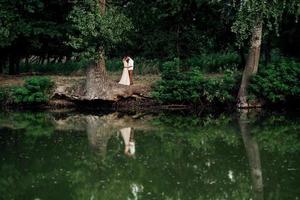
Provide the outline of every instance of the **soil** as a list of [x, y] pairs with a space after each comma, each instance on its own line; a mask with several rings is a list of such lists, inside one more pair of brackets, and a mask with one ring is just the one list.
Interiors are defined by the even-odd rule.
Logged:
[[[159, 75], [136, 75], [134, 78], [134, 83], [133, 87], [136, 88], [142, 88], [146, 96], [149, 96], [151, 89], [155, 83], [156, 81], [160, 79]], [[49, 77], [55, 82], [56, 88], [62, 87], [67, 88], [67, 87], [71, 87], [77, 83], [78, 83], [85, 80], [85, 76], [75, 76], [53, 75], [37, 75], [40, 76], [45, 76]], [[32, 75], [22, 74], [20, 75], [9, 76], [4, 75], [0, 76], [0, 87], [20, 86], [23, 84], [25, 79], [28, 78], [33, 77]], [[120, 75], [119, 73], [109, 73], [109, 79], [112, 80], [117, 83], [119, 81]]]

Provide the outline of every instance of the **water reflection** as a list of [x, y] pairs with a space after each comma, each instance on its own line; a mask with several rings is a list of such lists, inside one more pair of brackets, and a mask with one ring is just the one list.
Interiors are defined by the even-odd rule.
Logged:
[[264, 199], [263, 190], [263, 180], [261, 162], [258, 143], [257, 142], [256, 138], [252, 135], [250, 131], [249, 124], [251, 121], [251, 114], [253, 115], [253, 111], [252, 113], [250, 113], [246, 110], [240, 110], [240, 115], [238, 119], [238, 122], [244, 145], [249, 163], [251, 174], [252, 183], [254, 191], [254, 199], [257, 200], [262, 200]]
[[300, 129], [299, 121], [280, 116], [262, 117], [254, 116], [250, 113], [242, 113], [236, 117], [224, 115], [215, 117], [211, 116], [200, 117], [171, 115], [145, 116], [138, 118], [117, 113], [106, 115], [64, 114], [59, 116], [51, 113], [0, 113], [0, 199], [106, 199], [215, 199], [277, 199], [297, 199], [300, 195], [298, 191], [299, 181], [299, 162], [300, 142], [297, 133]]
[[124, 142], [124, 147], [125, 145], [124, 151], [125, 155], [130, 156], [134, 156], [135, 152], [135, 144], [134, 135], [133, 131], [131, 127], [128, 127], [120, 129], [121, 134]]
[[57, 130], [61, 130], [65, 131], [76, 130], [86, 131], [87, 133], [89, 143], [94, 152], [95, 152], [100, 156], [105, 157], [108, 143], [111, 138], [115, 138], [121, 136], [123, 140], [124, 146], [124, 154], [130, 157], [135, 156], [136, 148], [134, 136], [134, 129], [139, 130], [153, 130], [154, 128], [149, 124], [145, 122], [151, 118], [151, 116], [144, 116], [143, 120], [141, 119], [136, 119], [129, 116], [121, 116], [117, 113], [102, 116], [90, 115], [76, 115], [67, 117], [67, 118], [55, 120], [55, 125]]
[[106, 154], [107, 148], [107, 144], [111, 136], [115, 134], [113, 130], [111, 128], [110, 124], [106, 123], [98, 116], [86, 116], [87, 127], [86, 129], [89, 143], [93, 150], [99, 155], [104, 157]]

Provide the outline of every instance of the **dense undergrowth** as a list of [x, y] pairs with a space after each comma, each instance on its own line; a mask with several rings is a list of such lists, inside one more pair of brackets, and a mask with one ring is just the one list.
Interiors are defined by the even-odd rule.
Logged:
[[[203, 54], [185, 59], [181, 59], [181, 63], [185, 70], [196, 69], [204, 73], [208, 73], [223, 72], [228, 69], [236, 69], [240, 62], [239, 56], [233, 52], [229, 52], [227, 53], [217, 53]], [[64, 63], [33, 64], [27, 64], [23, 63], [20, 68], [21, 73], [29, 73], [52, 74], [70, 75], [79, 74], [83, 74], [88, 66], [93, 63], [85, 59], [80, 61], [68, 61]], [[135, 64], [134, 73], [139, 75], [156, 74], [160, 74], [164, 65], [170, 61], [165, 60], [153, 59], [149, 59], [137, 57], [138, 58], [133, 58]], [[122, 58], [106, 58], [106, 69], [111, 72], [121, 72], [123, 68]]]
[[179, 60], [175, 59], [174, 61], [167, 62], [163, 65], [162, 76], [162, 80], [158, 82], [152, 94], [154, 98], [158, 100], [163, 103], [207, 104], [222, 104], [235, 101], [235, 95], [238, 89], [238, 72], [231, 70], [226, 70], [224, 75], [218, 76], [208, 77], [203, 74], [203, 72], [196, 68], [189, 71], [182, 72], [180, 69]]
[[[178, 60], [174, 60], [163, 64], [162, 75], [162, 80], [158, 82], [152, 94], [154, 98], [163, 103], [179, 103], [213, 105], [231, 105], [235, 104], [241, 78], [241, 72], [233, 69], [224, 71], [223, 75], [215, 76], [208, 76], [196, 67], [188, 71], [184, 71]], [[253, 77], [250, 83], [249, 96], [249, 101], [254, 101], [258, 100], [267, 104], [282, 104], [299, 100], [300, 94], [300, 63], [290, 59], [286, 59], [282, 58], [272, 63], [265, 65], [260, 65], [258, 74]]]
[[[233, 105], [236, 103], [236, 99], [242, 75], [241, 71], [238, 67], [240, 63], [239, 57], [234, 53], [226, 53], [204, 54], [199, 56], [195, 56], [184, 60], [175, 59], [170, 61], [165, 61], [154, 59], [150, 60], [139, 58], [135, 58], [135, 74], [143, 75], [152, 74], [161, 74], [161, 79], [156, 85], [153, 90], [152, 95], [154, 99], [164, 104], [188, 104], [201, 105], [222, 106]], [[300, 62], [275, 55], [270, 64], [260, 64], [258, 73], [251, 80], [249, 90], [249, 101], [259, 101], [269, 105], [276, 104], [284, 104], [299, 101], [300, 91]], [[41, 77], [35, 77], [25, 80], [24, 86], [18, 87], [0, 88], [0, 100], [1, 104], [37, 104], [46, 103], [49, 99], [49, 92], [53, 86], [53, 82], [49, 78]], [[90, 63], [87, 61], [75, 62], [71, 61], [60, 65], [50, 64], [41, 66], [33, 65], [22, 68], [23, 72], [33, 71], [48, 74], [62, 74], [66, 75], [78, 72], [84, 73], [85, 69]], [[107, 70], [113, 72], [121, 72], [122, 68], [122, 62], [118, 59], [109, 59], [107, 62]]]
[[300, 63], [294, 61], [290, 59], [282, 59], [270, 64], [264, 66], [260, 66], [259, 72], [257, 75], [253, 76], [251, 82], [249, 90], [250, 94], [254, 98], [258, 98], [263, 100], [270, 104], [282, 103], [286, 103], [299, 100], [300, 96]]
[[50, 92], [54, 85], [54, 83], [50, 78], [46, 77], [33, 77], [25, 80], [24, 84], [22, 86], [18, 86], [4, 87], [0, 88], [0, 104], [5, 105], [17, 104], [18, 105], [38, 105], [43, 104], [48, 102], [50, 98]]

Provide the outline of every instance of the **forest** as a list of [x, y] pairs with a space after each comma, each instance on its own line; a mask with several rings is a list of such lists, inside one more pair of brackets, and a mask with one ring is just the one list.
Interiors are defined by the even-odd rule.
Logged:
[[[273, 1], [245, 0], [156, 0], [152, 1], [102, 0], [55, 0], [51, 1], [37, 0], [0, 0], [0, 78], [0, 101], [2, 105], [44, 104], [53, 99], [54, 93], [72, 100], [104, 100], [113, 101], [137, 95], [142, 98], [146, 96], [156, 103], [205, 106], [215, 106], [260, 107], [264, 105], [296, 105], [300, 95], [300, 26], [298, 21], [300, 12], [300, 0], [279, 0]], [[137, 84], [125, 87], [116, 83], [122, 72], [122, 58], [127, 55], [135, 60], [134, 78]]]
[[212, 200], [217, 199], [286, 200], [300, 200], [300, 105], [300, 0], [0, 0], [0, 199], [69, 200], [125, 200]]

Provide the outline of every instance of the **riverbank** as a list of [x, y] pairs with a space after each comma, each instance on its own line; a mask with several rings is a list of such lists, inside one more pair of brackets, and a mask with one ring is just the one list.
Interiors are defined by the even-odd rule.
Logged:
[[[16, 76], [0, 76], [0, 89], [22, 87], [28, 79], [32, 79], [36, 82], [40, 82], [36, 80], [46, 78], [54, 82], [54, 86], [47, 94], [50, 98], [45, 102], [40, 104], [34, 103], [26, 104], [28, 103], [13, 103], [12, 100], [5, 100], [9, 103], [3, 105], [4, 108], [9, 109], [41, 109], [45, 110], [62, 109], [93, 110], [101, 110], [129, 112], [141, 112], [145, 111], [158, 112], [162, 110], [167, 110], [172, 111], [177, 110], [194, 111], [203, 109], [203, 105], [193, 105], [189, 103], [162, 103], [152, 97], [152, 93], [156, 84], [161, 80], [160, 75], [153, 75], [149, 74], [145, 75], [135, 75], [134, 80], [134, 86], [128, 86], [129, 90], [133, 90], [132, 95], [120, 97], [115, 101], [89, 100], [82, 100], [70, 99], [64, 95], [67, 90], [76, 88], [85, 81], [86, 77], [82, 75], [40, 75], [23, 74]], [[108, 78], [117, 84], [120, 74], [117, 72], [108, 72]], [[206, 74], [206, 78], [220, 78], [224, 75], [220, 73], [213, 73], [209, 74]], [[15, 98], [11, 95], [5, 95], [9, 98]]]
[[[154, 86], [156, 82], [160, 80], [160, 75], [135, 75], [134, 80], [134, 85], [128, 87], [128, 89], [133, 91], [133, 94], [129, 96], [119, 97], [119, 99], [115, 101], [105, 101], [97, 100], [85, 101], [67, 98], [67, 97], [63, 95], [66, 91], [76, 88], [85, 81], [86, 77], [82, 75], [77, 76], [72, 75], [68, 76], [58, 75], [38, 75], [22, 74], [17, 76], [0, 76], [0, 84], [3, 91], [10, 88], [22, 87], [25, 83], [25, 79], [36, 79], [49, 78], [54, 84], [51, 91], [47, 92], [49, 97], [49, 101], [42, 103], [38, 105], [34, 103], [29, 105], [22, 103], [16, 104], [11, 101], [6, 99], [8, 103], [6, 103], [4, 107], [10, 107], [31, 108], [36, 107], [44, 109], [67, 108], [89, 109], [110, 110], [150, 110], [148, 109], [156, 110], [161, 108], [157, 102], [151, 98], [151, 93]], [[120, 74], [116, 72], [109, 72], [108, 75], [109, 80], [116, 83], [119, 81]], [[7, 95], [6, 98], [10, 98], [11, 95]], [[134, 91], [139, 91], [135, 95]]]
[[[115, 111], [120, 110], [124, 111], [171, 110], [187, 110], [191, 111], [205, 109], [217, 110], [220, 109], [232, 110], [236, 108], [236, 99], [240, 83], [241, 76], [241, 72], [236, 70], [227, 70], [222, 73], [204, 73], [198, 70], [186, 71], [179, 70], [177, 61], [164, 63], [161, 75], [155, 74], [146, 74], [148, 75], [135, 74], [133, 86], [122, 86], [118, 84], [121, 72], [108, 72], [108, 78], [110, 86], [106, 89], [106, 93], [114, 92], [113, 98], [106, 99], [100, 94], [95, 98], [85, 98], [85, 83], [86, 77], [81, 73], [69, 75], [40, 75], [24, 74], [17, 76], [0, 76], [0, 104], [5, 107], [24, 108], [29, 108], [36, 107], [49, 109], [62, 108], [70, 108], [94, 110], [108, 110]], [[274, 64], [262, 67], [259, 73], [252, 77], [249, 87], [249, 91], [248, 108], [259, 107], [267, 107], [274, 109], [289, 107], [294, 109], [299, 107], [299, 63], [283, 60]]]

